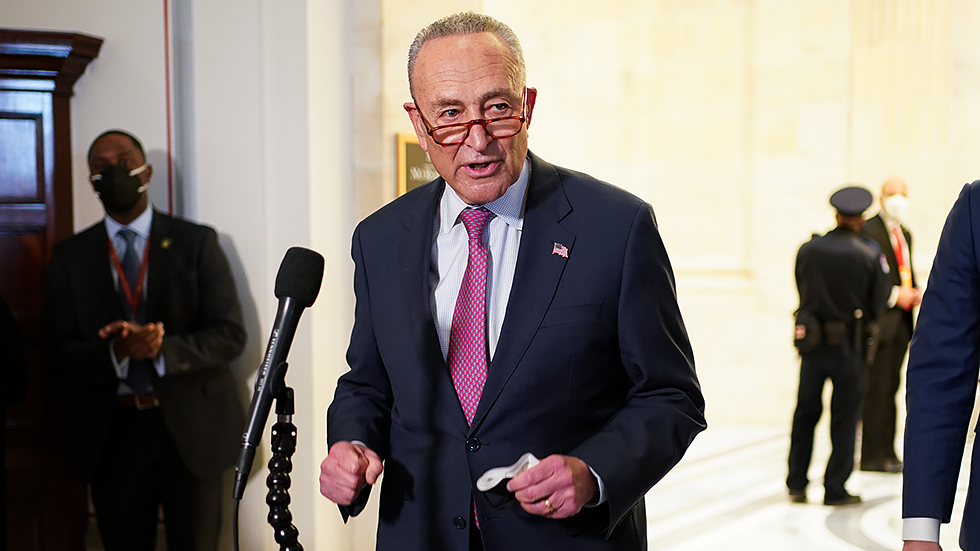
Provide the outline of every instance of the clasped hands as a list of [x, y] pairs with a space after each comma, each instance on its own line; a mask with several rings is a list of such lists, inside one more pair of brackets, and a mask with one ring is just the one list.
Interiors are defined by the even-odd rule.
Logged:
[[[541, 460], [538, 465], [527, 470], [508, 481], [506, 490], [511, 491], [524, 510], [531, 514], [557, 519], [570, 517], [576, 514], [598, 494], [598, 483], [585, 462], [575, 457], [560, 455], [551, 455]], [[319, 480], [321, 495], [340, 505], [345, 506], [352, 504], [365, 485], [374, 485], [383, 470], [383, 463], [375, 452], [360, 444], [343, 441], [331, 445], [328, 455], [321, 464]]]
[[118, 320], [110, 323], [99, 329], [98, 336], [103, 339], [112, 338], [113, 351], [117, 360], [121, 361], [126, 358], [141, 359], [152, 359], [159, 355], [165, 332], [163, 322], [153, 322], [142, 325], [132, 321]]

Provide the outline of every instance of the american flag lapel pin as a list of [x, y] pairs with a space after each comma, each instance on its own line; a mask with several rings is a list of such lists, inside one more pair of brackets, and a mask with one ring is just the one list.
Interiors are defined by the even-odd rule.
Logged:
[[568, 248], [564, 245], [557, 242], [554, 242], [552, 253], [560, 256], [567, 259], [568, 257]]

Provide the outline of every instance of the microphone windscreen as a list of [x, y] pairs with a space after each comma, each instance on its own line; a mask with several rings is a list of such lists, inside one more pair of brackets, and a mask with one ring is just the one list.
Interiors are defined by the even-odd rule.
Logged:
[[293, 247], [288, 249], [281, 263], [275, 282], [275, 297], [280, 298], [289, 297], [295, 299], [306, 307], [312, 306], [318, 294], [322, 280], [324, 268], [324, 259], [320, 254], [312, 250], [300, 247]]

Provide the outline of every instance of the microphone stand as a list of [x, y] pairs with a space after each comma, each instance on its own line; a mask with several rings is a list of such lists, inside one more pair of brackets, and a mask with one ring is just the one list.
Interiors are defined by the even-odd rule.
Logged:
[[273, 395], [276, 402], [277, 421], [272, 427], [271, 447], [273, 455], [268, 464], [269, 474], [265, 483], [269, 489], [266, 500], [270, 508], [268, 521], [273, 528], [275, 540], [280, 546], [280, 551], [303, 551], [303, 547], [298, 541], [298, 530], [292, 523], [292, 516], [288, 509], [290, 498], [288, 492], [291, 482], [289, 474], [292, 469], [291, 458], [296, 448], [296, 428], [292, 421], [292, 416], [295, 412], [293, 389], [285, 385], [285, 375], [287, 364], [283, 362], [277, 366], [272, 382]]

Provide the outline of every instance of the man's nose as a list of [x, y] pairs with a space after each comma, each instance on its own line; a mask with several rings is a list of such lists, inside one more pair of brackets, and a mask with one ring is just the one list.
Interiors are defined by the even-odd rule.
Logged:
[[490, 142], [494, 139], [488, 133], [484, 124], [476, 123], [470, 126], [467, 136], [463, 143], [469, 147], [477, 151], [481, 151], [485, 149]]

